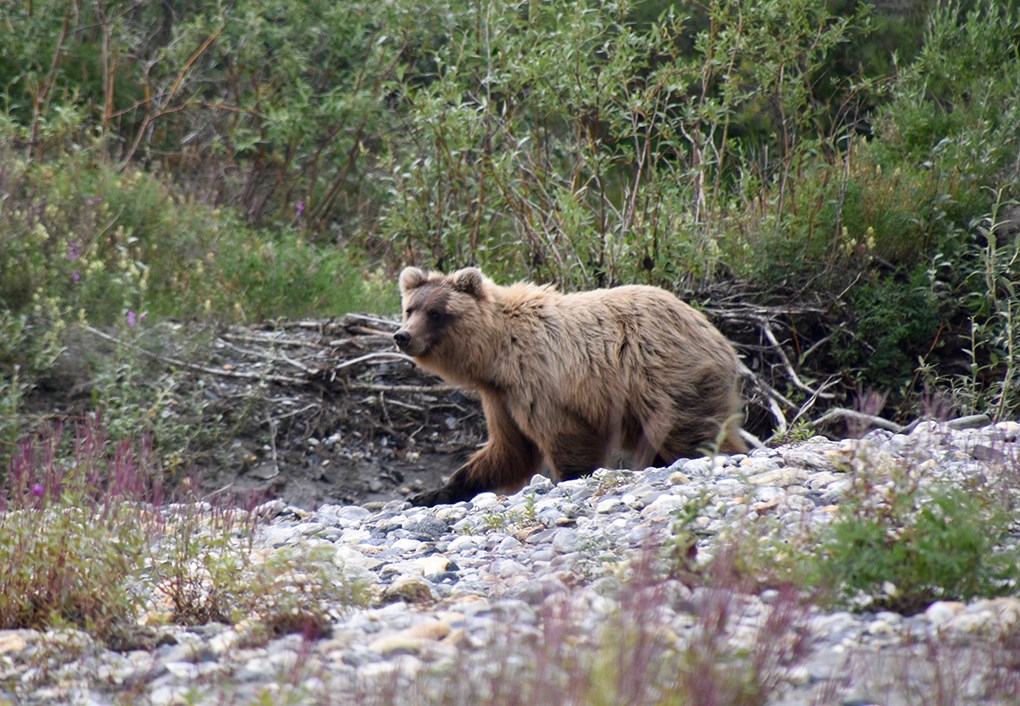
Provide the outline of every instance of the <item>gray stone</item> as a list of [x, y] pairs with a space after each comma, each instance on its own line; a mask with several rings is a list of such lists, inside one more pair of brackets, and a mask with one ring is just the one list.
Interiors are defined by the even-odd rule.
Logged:
[[580, 534], [576, 530], [568, 528], [562, 528], [555, 530], [552, 539], [552, 548], [556, 551], [562, 553], [573, 552], [579, 550], [583, 544], [583, 540]]

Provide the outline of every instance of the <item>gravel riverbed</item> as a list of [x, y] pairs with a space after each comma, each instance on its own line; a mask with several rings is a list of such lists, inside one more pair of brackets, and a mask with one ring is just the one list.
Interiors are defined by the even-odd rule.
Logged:
[[[815, 439], [743, 455], [678, 461], [668, 468], [636, 472], [608, 470], [557, 485], [538, 475], [520, 492], [508, 497], [488, 493], [455, 505], [417, 509], [400, 500], [370, 507], [325, 505], [312, 512], [272, 502], [261, 509], [272, 518], [259, 528], [253, 555], [264, 562], [279, 551], [324, 553], [370, 596], [366, 604], [326, 606], [328, 633], [314, 641], [296, 633], [261, 641], [245, 639], [251, 625], [158, 626], [159, 638], [153, 648], [112, 652], [79, 631], [0, 630], [0, 704], [423, 704], [712, 703], [708, 688], [721, 692], [753, 673], [761, 695], [738, 702], [783, 705], [1017, 704], [1020, 666], [1020, 602], [1016, 597], [982, 598], [965, 603], [940, 600], [916, 615], [837, 608], [794, 599], [778, 586], [690, 579], [704, 563], [735, 541], [790, 540], [834, 518], [859, 469], [907, 468], [926, 483], [970, 487], [976, 482], [1016, 486], [1020, 478], [1020, 424], [1011, 422], [968, 428], [968, 423], [921, 423], [908, 434], [873, 431], [860, 440]], [[694, 538], [696, 551], [673, 561], [693, 573], [666, 572], [644, 581], [685, 535]], [[669, 701], [668, 690], [690, 692]]]

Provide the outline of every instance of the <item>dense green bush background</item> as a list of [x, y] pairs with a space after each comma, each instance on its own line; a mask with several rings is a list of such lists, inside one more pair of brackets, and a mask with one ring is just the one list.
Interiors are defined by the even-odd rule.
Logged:
[[844, 390], [873, 388], [890, 393], [891, 413], [912, 414], [936, 394], [955, 409], [1015, 416], [1020, 406], [1016, 368], [1020, 145], [1020, 13], [1014, 1], [871, 3], [848, 0], [713, 0], [707, 3], [449, 0], [433, 2], [246, 0], [221, 3], [35, 0], [0, 8], [0, 391], [9, 414], [52, 362], [69, 325], [134, 326], [145, 317], [237, 321], [398, 308], [393, 275], [406, 262], [445, 269], [478, 263], [498, 279], [530, 277], [573, 289], [629, 282], [655, 283], [692, 297], [736, 283], [756, 304], [791, 307], [807, 301], [825, 312], [820, 330], [802, 331], [804, 348], [821, 341], [812, 362], [841, 378]]

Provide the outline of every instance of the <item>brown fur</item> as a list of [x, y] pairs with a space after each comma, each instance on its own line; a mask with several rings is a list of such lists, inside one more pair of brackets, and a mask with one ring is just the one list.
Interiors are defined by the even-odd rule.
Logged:
[[508, 287], [498, 286], [473, 267], [445, 275], [408, 267], [399, 276], [405, 323], [395, 336], [396, 344], [422, 367], [454, 384], [479, 391], [488, 424], [489, 440], [442, 488], [413, 497], [412, 503], [428, 505], [467, 499], [484, 490], [518, 490], [547, 461], [557, 481], [580, 476], [599, 468], [616, 448], [631, 451], [637, 468], [697, 455], [721, 437], [720, 452], [731, 453], [747, 450], [739, 435], [738, 359], [730, 342], [700, 313], [664, 290], [648, 286], [628, 286], [564, 295], [549, 286], [520, 283]]

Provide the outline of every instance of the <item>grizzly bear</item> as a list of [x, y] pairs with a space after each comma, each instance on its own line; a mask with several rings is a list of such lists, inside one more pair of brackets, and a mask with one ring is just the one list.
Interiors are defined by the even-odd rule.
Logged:
[[527, 282], [500, 287], [473, 266], [445, 275], [408, 266], [400, 276], [404, 325], [393, 335], [396, 346], [423, 368], [453, 384], [479, 392], [488, 428], [488, 442], [452, 474], [445, 486], [410, 497], [411, 504], [428, 506], [468, 499], [483, 491], [513, 492], [523, 486], [546, 462], [555, 480], [573, 479], [599, 469], [613, 451], [630, 451], [636, 468], [668, 464], [678, 458], [695, 456], [718, 441], [720, 452], [731, 453], [747, 450], [739, 435], [739, 362], [733, 346], [703, 315], [660, 287], [636, 285], [569, 294]]

